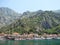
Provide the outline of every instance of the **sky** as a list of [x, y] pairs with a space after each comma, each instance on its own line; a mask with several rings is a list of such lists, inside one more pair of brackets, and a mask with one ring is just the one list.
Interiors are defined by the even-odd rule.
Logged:
[[0, 7], [7, 7], [16, 11], [17, 12], [21, 13], [29, 10], [30, 11], [45, 10], [56, 10], [60, 9], [60, 0], [0, 0]]

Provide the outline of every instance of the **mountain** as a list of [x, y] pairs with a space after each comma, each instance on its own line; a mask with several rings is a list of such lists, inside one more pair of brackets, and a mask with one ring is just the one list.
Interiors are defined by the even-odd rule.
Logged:
[[59, 13], [60, 13], [60, 10], [55, 10], [52, 12]]
[[[50, 34], [55, 33], [56, 34], [60, 33], [60, 14], [53, 11], [47, 11], [37, 10], [39, 11], [31, 12], [29, 11], [25, 12], [20, 16], [21, 18], [16, 20], [12, 23], [11, 24], [1, 28], [0, 31], [0, 32], [9, 33], [9, 29], [11, 33], [13, 32], [17, 32], [21, 34], [26, 33], [32, 33], [30, 32], [41, 34], [46, 33]], [[7, 29], [7, 27], [8, 27], [8, 28]], [[1, 32], [1, 30], [2, 30], [2, 31]]]
[[6, 7], [0, 7], [0, 27], [4, 26], [11, 23], [15, 20], [19, 18], [20, 14], [19, 14], [11, 9], [10, 9]]

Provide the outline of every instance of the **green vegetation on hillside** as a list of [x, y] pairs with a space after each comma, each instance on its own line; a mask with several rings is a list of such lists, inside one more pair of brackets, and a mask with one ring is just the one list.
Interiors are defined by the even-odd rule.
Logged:
[[17, 32], [21, 34], [26, 33], [31, 33], [31, 32], [39, 34], [47, 33], [48, 34], [59, 34], [60, 32], [60, 14], [52, 11], [44, 11], [40, 10], [35, 12], [30, 12], [28, 11], [23, 13], [21, 17], [13, 22], [12, 24], [5, 26], [0, 29], [0, 34], [2, 32], [7, 33], [11, 33], [12, 35], [13, 32]]

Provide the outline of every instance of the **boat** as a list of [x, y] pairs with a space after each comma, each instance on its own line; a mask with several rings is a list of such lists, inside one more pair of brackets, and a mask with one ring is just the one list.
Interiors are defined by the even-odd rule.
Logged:
[[0, 36], [0, 40], [4, 40], [4, 36]]
[[8, 40], [15, 40], [15, 38], [11, 36], [5, 36], [5, 39]]
[[35, 40], [41, 40], [41, 38], [32, 38]]
[[46, 39], [53, 39], [51, 37], [47, 37]]
[[57, 37], [57, 39], [60, 39], [60, 37]]

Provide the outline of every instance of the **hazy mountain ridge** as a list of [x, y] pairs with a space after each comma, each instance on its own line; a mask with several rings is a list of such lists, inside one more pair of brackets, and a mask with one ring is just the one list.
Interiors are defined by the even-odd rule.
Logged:
[[1, 7], [0, 10], [0, 27], [6, 25], [6, 24], [10, 24], [12, 22], [20, 16], [21, 15], [17, 13], [11, 9], [10, 9], [6, 7]]
[[[8, 13], [9, 15], [6, 15], [7, 13], [6, 14], [2, 12], [2, 13], [0, 13], [1, 14], [4, 14], [0, 16], [2, 18], [0, 20], [1, 20], [1, 22], [2, 22], [6, 24], [5, 22], [6, 22], [6, 20], [9, 20], [7, 22], [11, 22], [11, 20], [13, 20], [16, 19], [16, 17], [19, 17], [17, 20], [15, 20], [13, 23], [5, 27], [3, 27], [0, 29], [0, 32], [5, 32], [5, 33], [8, 33], [9, 32], [9, 29], [12, 32], [13, 31], [13, 32], [17, 32], [21, 34], [23, 34], [23, 33], [30, 33], [33, 32], [33, 33], [37, 33], [40, 34], [46, 32], [46, 33], [60, 33], [60, 13], [57, 13], [56, 11], [54, 12], [54, 11], [42, 11], [43, 10], [35, 11], [35, 12], [30, 12], [30, 11], [25, 12], [23, 14], [21, 14], [21, 16], [19, 17], [18, 13], [15, 14], [15, 12], [12, 13], [11, 12]], [[3, 31], [1, 31], [2, 29]], [[5, 16], [7, 16], [5, 17]], [[9, 27], [7, 28], [7, 27]], [[1, 11], [0, 11], [1, 12]], [[18, 16], [17, 15], [18, 15]], [[7, 17], [8, 17], [8, 18]], [[6, 18], [7, 18], [7, 19]], [[6, 31], [6, 32], [5, 31]]]

